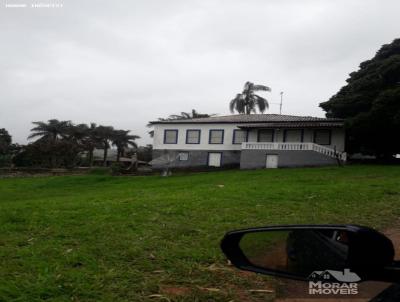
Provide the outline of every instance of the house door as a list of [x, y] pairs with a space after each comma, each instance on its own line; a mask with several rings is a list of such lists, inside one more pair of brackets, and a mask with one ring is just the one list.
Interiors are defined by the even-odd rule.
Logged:
[[221, 165], [221, 153], [209, 153], [208, 164], [209, 166], [216, 167], [220, 167]]
[[266, 158], [266, 168], [278, 168], [278, 155], [267, 155]]

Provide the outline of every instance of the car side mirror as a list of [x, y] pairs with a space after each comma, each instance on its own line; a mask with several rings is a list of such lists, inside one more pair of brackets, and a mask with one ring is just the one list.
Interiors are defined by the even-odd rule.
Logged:
[[286, 225], [247, 229], [228, 232], [221, 242], [221, 247], [224, 253], [233, 264], [240, 269], [258, 273], [302, 280], [320, 280], [336, 282], [356, 282], [368, 280], [395, 282], [400, 280], [400, 270], [394, 259], [394, 249], [391, 240], [382, 234], [370, 228], [353, 225]]

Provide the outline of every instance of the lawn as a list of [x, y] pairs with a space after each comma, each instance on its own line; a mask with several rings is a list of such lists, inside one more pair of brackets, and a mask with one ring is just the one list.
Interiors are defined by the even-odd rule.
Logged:
[[332, 167], [328, 168], [233, 171], [177, 175], [166, 178], [156, 176], [136, 177], [115, 177], [104, 175], [70, 176], [0, 179], [0, 301], [254, 301], [272, 299], [272, 295], [248, 292], [249, 289], [266, 289], [274, 280], [263, 277], [241, 273], [229, 266], [220, 251], [219, 242], [225, 232], [232, 229], [275, 224], [318, 223], [355, 223], [383, 229], [395, 223], [400, 213], [400, 167], [386, 166], [349, 166], [344, 168]]

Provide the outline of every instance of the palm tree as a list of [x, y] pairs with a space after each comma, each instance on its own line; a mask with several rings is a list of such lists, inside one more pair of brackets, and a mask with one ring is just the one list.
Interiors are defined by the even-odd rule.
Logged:
[[84, 138], [83, 139], [82, 143], [85, 149], [87, 150], [88, 154], [88, 159], [90, 167], [94, 166], [93, 165], [93, 154], [96, 147], [98, 147], [102, 146], [102, 141], [98, 134], [97, 133], [97, 127], [96, 123], [90, 123], [90, 125], [86, 127], [86, 133]]
[[91, 167], [93, 164], [93, 154], [96, 147], [100, 147], [103, 145], [101, 139], [96, 132], [97, 126], [95, 123], [90, 123], [90, 125], [84, 124], [73, 125], [69, 130], [66, 138], [87, 152], [87, 158]]
[[44, 143], [53, 149], [50, 156], [51, 167], [56, 167], [57, 163], [57, 158], [56, 154], [55, 149], [59, 140], [67, 136], [69, 131], [73, 124], [69, 121], [60, 121], [56, 119], [52, 119], [47, 122], [48, 123], [39, 121], [40, 122], [33, 122], [33, 124], [37, 126], [31, 129], [32, 134], [27, 138], [30, 139], [38, 137], [40, 138], [36, 141]]
[[216, 115], [214, 114], [203, 114], [198, 112], [194, 109], [191, 109], [193, 110], [189, 113], [185, 112], [181, 112], [181, 114], [174, 114], [169, 116], [167, 120], [183, 119], [202, 118], [210, 117]]
[[[185, 112], [181, 112], [181, 114], [173, 114], [171, 115], [167, 118], [158, 118], [158, 121], [180, 120], [183, 119], [202, 118], [211, 117], [216, 115], [214, 114], [205, 114], [197, 112], [195, 109], [191, 109], [193, 110], [189, 113]], [[154, 130], [152, 130], [147, 133], [152, 137], [154, 136]], [[148, 127], [150, 128], [153, 127], [152, 123], [148, 123], [147, 126]]]
[[266, 99], [255, 94], [256, 91], [272, 91], [269, 87], [262, 85], [256, 85], [250, 82], [246, 82], [243, 89], [242, 93], [237, 94], [235, 98], [230, 102], [230, 110], [232, 113], [236, 111], [240, 114], [251, 114], [252, 112], [256, 113], [256, 106], [258, 109], [262, 114], [269, 106], [268, 102]]
[[134, 147], [136, 150], [138, 147], [135, 141], [135, 140], [140, 138], [139, 136], [135, 135], [129, 135], [130, 130], [115, 130], [114, 133], [112, 140], [112, 144], [117, 147], [117, 162], [119, 162], [121, 156], [124, 156], [124, 150], [130, 146]]
[[102, 146], [104, 151], [103, 160], [103, 165], [106, 166], [107, 164], [107, 160], [108, 150], [110, 147], [110, 143], [108, 143], [112, 140], [114, 133], [114, 128], [111, 126], [103, 126], [99, 125], [95, 130], [95, 137], [97, 137]]
[[69, 130], [72, 125], [71, 121], [60, 121], [56, 119], [52, 119], [47, 122], [48, 123], [39, 121], [40, 122], [31, 122], [37, 126], [33, 128], [29, 131], [34, 132], [27, 138], [29, 139], [37, 137], [41, 137], [39, 139], [43, 141], [54, 142], [66, 136], [67, 136]]
[[80, 124], [76, 125], [70, 125], [70, 126], [66, 131], [64, 138], [68, 140], [73, 142], [78, 145], [82, 145], [84, 140], [88, 134], [88, 132], [89, 126], [85, 124]]
[[81, 153], [86, 150], [85, 140], [88, 134], [88, 129], [89, 129], [88, 125], [84, 124], [77, 124], [79, 125], [70, 124], [66, 130], [64, 134], [60, 143], [62, 143], [60, 150], [62, 150], [62, 155], [65, 164], [71, 167], [75, 166], [79, 161]]

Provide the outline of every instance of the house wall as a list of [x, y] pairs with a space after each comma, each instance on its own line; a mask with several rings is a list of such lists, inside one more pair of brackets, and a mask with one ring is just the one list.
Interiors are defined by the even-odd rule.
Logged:
[[[180, 150], [216, 150], [220, 151], [225, 150], [241, 150], [241, 144], [233, 144], [233, 133], [234, 129], [239, 129], [237, 124], [157, 124], [154, 128], [154, 134], [153, 149]], [[325, 146], [333, 149], [336, 147], [336, 151], [343, 152], [345, 149], [345, 133], [344, 129], [338, 128], [333, 128], [331, 131], [331, 144]], [[212, 129], [224, 129], [224, 144], [209, 144], [209, 131]], [[200, 138], [200, 144], [186, 144], [186, 129], [197, 129], [201, 131]], [[177, 144], [164, 144], [164, 129], [178, 130], [178, 140]], [[304, 142], [313, 142], [314, 134], [314, 129], [304, 129]], [[283, 142], [285, 129], [275, 129], [274, 140], [276, 142]], [[257, 129], [249, 130], [248, 139], [249, 142], [257, 142]]]
[[[159, 124], [154, 126], [154, 132], [153, 149], [180, 150], [216, 150], [220, 151], [225, 150], [241, 150], [241, 144], [232, 144], [233, 136], [233, 129], [239, 129], [236, 125], [232, 124], [163, 124]], [[224, 144], [209, 144], [209, 131], [212, 129], [224, 129]], [[186, 144], [186, 129], [201, 130], [200, 137], [200, 144]], [[164, 130], [168, 130], [166, 129], [178, 130], [178, 140], [177, 144], [164, 144]]]
[[[331, 145], [323, 145], [334, 150], [335, 146], [338, 152], [345, 152], [345, 130], [341, 128], [332, 128], [331, 131]], [[303, 142], [314, 142], [314, 129], [304, 129]], [[274, 134], [274, 142], [284, 142], [284, 135], [285, 129], [275, 129]], [[257, 142], [258, 133], [257, 129], [253, 129], [249, 131], [248, 138], [249, 142]]]
[[[167, 166], [171, 168], [181, 169], [198, 168], [200, 169], [205, 168], [209, 169], [208, 164], [208, 157], [209, 151], [205, 150], [153, 150], [153, 158], [166, 157], [174, 159], [169, 165], [156, 163], [152, 165], [153, 169], [158, 170], [166, 167]], [[221, 163], [221, 168], [239, 167], [240, 161], [241, 151], [237, 150], [222, 150], [217, 152], [222, 152]], [[178, 158], [178, 154], [181, 152], [188, 152], [188, 161], [180, 161]]]
[[241, 154], [240, 163], [240, 169], [258, 169], [266, 167], [266, 155], [278, 155], [278, 168], [291, 167], [310, 167], [314, 166], [337, 165], [337, 160], [314, 151], [302, 151], [260, 150], [242, 150]]

